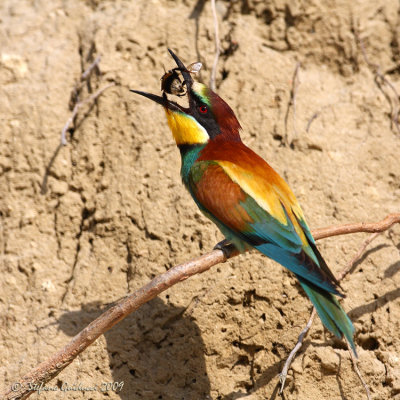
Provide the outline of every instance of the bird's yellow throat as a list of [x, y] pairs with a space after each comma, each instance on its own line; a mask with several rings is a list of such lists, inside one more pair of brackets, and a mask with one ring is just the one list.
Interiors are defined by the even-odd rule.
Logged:
[[181, 112], [172, 111], [168, 109], [164, 109], [166, 113], [168, 124], [171, 130], [177, 145], [184, 145], [203, 144], [208, 142], [209, 136], [207, 132], [192, 116], [185, 114]]

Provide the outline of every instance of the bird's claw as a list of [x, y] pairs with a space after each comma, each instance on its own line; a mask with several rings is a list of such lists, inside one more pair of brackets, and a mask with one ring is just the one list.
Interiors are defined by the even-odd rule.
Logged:
[[218, 243], [214, 246], [214, 250], [221, 250], [224, 254], [224, 256], [228, 259], [234, 254], [238, 252], [238, 250], [235, 245], [228, 240], [226, 239], [225, 239]]

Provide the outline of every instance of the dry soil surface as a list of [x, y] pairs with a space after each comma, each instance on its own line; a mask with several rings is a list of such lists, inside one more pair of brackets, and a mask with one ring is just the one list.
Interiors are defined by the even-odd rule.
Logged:
[[[112, 303], [174, 265], [209, 251], [222, 237], [214, 225], [202, 216], [179, 180], [180, 158], [160, 107], [128, 91], [129, 87], [159, 93], [162, 70], [174, 66], [166, 47], [173, 48], [185, 63], [201, 61], [204, 65], [200, 79], [208, 83], [214, 55], [214, 32], [210, 3], [201, 1], [2, 0], [0, 7], [0, 264], [1, 276], [0, 299], [0, 379], [3, 389], [57, 350]], [[218, 64], [217, 91], [233, 107], [243, 127], [242, 139], [285, 177], [297, 195], [312, 228], [361, 221], [377, 221], [400, 208], [400, 133], [391, 119], [398, 113], [400, 85], [400, 10], [398, 0], [267, 1], [217, 1], [222, 51]], [[122, 391], [106, 391], [109, 399], [269, 399], [277, 396], [278, 373], [308, 319], [312, 307], [292, 275], [267, 258], [251, 252], [171, 288], [100, 338], [45, 387], [58, 390], [33, 394], [39, 399], [103, 399], [101, 392], [60, 391], [74, 386], [89, 387], [109, 382], [124, 383]], [[400, 226], [379, 235], [342, 284], [347, 297], [342, 303], [355, 324], [359, 366], [374, 399], [392, 399], [400, 396]], [[353, 369], [345, 344], [325, 331], [317, 318], [289, 374], [284, 399], [366, 399], [365, 393]], [[338, 274], [354, 256], [367, 234], [358, 234], [321, 240], [318, 245], [332, 270]], [[82, 108], [67, 135], [68, 144], [57, 152], [60, 136], [77, 95], [80, 100], [110, 83], [114, 83], [91, 108]], [[99, 71], [94, 71], [89, 82], [76, 90], [82, 73], [99, 54], [101, 58]], [[291, 92], [296, 92], [295, 108], [289, 107]], [[376, 73], [383, 73], [392, 86], [378, 77]], [[297, 79], [293, 82], [295, 67], [300, 62]]]

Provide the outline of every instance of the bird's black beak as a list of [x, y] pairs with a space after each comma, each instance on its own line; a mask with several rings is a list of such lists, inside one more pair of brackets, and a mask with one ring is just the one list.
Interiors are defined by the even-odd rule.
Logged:
[[184, 79], [184, 83], [187, 88], [188, 93], [193, 83], [193, 80], [190, 73], [182, 62], [171, 49], [167, 49], [173, 58], [176, 63], [179, 70], [181, 72]]
[[166, 94], [164, 92], [162, 96], [160, 96], [145, 92], [131, 89], [130, 91], [143, 96], [151, 100], [152, 100], [161, 105], [167, 109], [173, 111], [184, 111], [184, 108], [177, 103], [168, 99]]
[[[154, 101], [169, 110], [176, 111], [181, 111], [185, 112], [185, 108], [184, 108], [177, 103], [173, 101], [169, 100], [165, 92], [160, 96], [145, 92], [131, 89], [130, 91], [143, 96], [149, 99]], [[177, 65], [178, 69], [181, 73], [185, 84], [187, 89], [187, 93], [189, 93], [192, 85], [193, 84], [193, 80], [189, 72], [185, 66], [179, 58], [175, 54], [171, 49], [167, 49], [175, 61]]]

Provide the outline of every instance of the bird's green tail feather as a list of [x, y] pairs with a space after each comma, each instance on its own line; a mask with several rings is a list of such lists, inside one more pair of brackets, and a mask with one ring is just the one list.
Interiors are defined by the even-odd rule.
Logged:
[[333, 294], [327, 292], [308, 282], [301, 277], [297, 276], [303, 288], [315, 307], [320, 318], [324, 325], [333, 333], [340, 338], [344, 335], [351, 347], [355, 355], [357, 355], [353, 339], [354, 331], [354, 327], [351, 321]]

